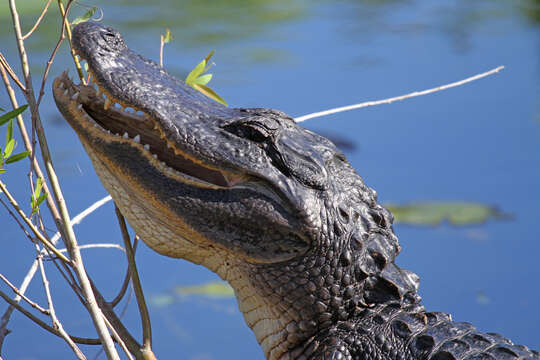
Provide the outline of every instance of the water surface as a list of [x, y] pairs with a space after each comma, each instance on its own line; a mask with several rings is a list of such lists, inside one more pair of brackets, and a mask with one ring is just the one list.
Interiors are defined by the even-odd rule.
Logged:
[[[258, 106], [278, 108], [294, 116], [338, 106], [394, 96], [451, 82], [505, 64], [506, 70], [495, 76], [443, 93], [308, 121], [302, 126], [355, 144], [345, 149], [348, 159], [368, 184], [377, 190], [381, 201], [404, 203], [425, 200], [465, 200], [495, 205], [514, 216], [509, 220], [468, 227], [417, 228], [397, 225], [395, 229], [403, 248], [397, 264], [421, 275], [420, 293], [428, 310], [450, 312], [455, 320], [472, 322], [482, 331], [500, 332], [516, 342], [540, 349], [539, 267], [540, 153], [538, 2], [534, 1], [326, 1], [235, 1], [206, 3], [199, 1], [161, 1], [153, 3], [142, 1], [93, 2], [104, 10], [104, 23], [119, 29], [132, 49], [158, 60], [159, 36], [168, 26], [176, 39], [165, 50], [166, 69], [182, 77], [211, 50], [215, 50], [212, 87], [233, 106]], [[232, 300], [212, 300], [196, 298], [165, 306], [151, 306], [155, 351], [160, 358], [203, 359], [263, 359], [263, 355]], [[42, 107], [42, 115], [72, 216], [106, 194], [75, 135], [56, 110], [49, 92]], [[216, 279], [215, 275], [198, 266], [158, 255], [141, 245], [136, 256], [147, 296], [166, 293], [179, 284], [199, 284]], [[8, 359], [53, 359], [73, 357], [65, 345], [17, 314], [9, 325], [13, 331], [3, 347]], [[4, 251], [0, 252], [0, 271], [18, 284], [33, 258], [32, 247], [3, 211], [1, 220]], [[89, 272], [110, 299], [118, 289], [126, 267], [119, 250], [87, 250], [85, 256]], [[49, 265], [49, 274], [60, 317], [68, 331], [79, 336], [95, 336], [87, 316]], [[80, 243], [121, 241], [110, 204], [76, 228]], [[29, 40], [35, 84], [57, 36], [53, 15], [49, 16], [41, 31]], [[17, 60], [6, 3], [0, 6], [0, 48], [14, 65]], [[2, 180], [27, 205], [26, 165], [12, 166]], [[29, 24], [39, 13], [38, 1], [21, 1], [23, 21]], [[51, 79], [72, 64], [63, 46], [51, 71]], [[132, 303], [124, 319], [139, 335], [136, 310]], [[35, 280], [29, 294], [44, 305], [41, 283]], [[0, 107], [9, 108], [7, 96], [1, 95]]]

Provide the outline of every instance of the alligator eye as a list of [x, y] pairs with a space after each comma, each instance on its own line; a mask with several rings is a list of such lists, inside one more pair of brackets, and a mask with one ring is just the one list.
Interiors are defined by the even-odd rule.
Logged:
[[260, 143], [264, 142], [269, 138], [271, 138], [274, 131], [268, 128], [263, 124], [259, 122], [251, 120], [246, 121], [238, 121], [231, 124], [226, 125], [222, 128], [227, 131], [235, 135], [246, 139], [255, 142]]

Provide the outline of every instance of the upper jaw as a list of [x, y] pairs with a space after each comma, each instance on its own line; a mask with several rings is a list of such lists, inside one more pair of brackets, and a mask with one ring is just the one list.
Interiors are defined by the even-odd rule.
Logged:
[[101, 141], [124, 143], [141, 150], [141, 155], [146, 157], [165, 173], [178, 177], [183, 181], [200, 187], [221, 188], [228, 188], [246, 181], [246, 175], [209, 166], [181, 151], [168, 140], [159, 123], [143, 112], [134, 108], [125, 107], [117, 103], [98, 86], [97, 90], [91, 85], [74, 84], [65, 72], [53, 82], [53, 94], [58, 107], [70, 124], [84, 141], [92, 146], [98, 146]]

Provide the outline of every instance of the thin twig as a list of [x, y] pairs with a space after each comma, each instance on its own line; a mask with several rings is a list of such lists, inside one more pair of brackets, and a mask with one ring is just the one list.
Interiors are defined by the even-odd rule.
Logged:
[[71, 3], [71, 0], [68, 4], [66, 9], [64, 9], [63, 2], [59, 0], [58, 2], [59, 8], [61, 15], [64, 20], [64, 25], [70, 45], [70, 49], [71, 55], [74, 61], [79, 77], [83, 84], [88, 84], [85, 81], [83, 71], [79, 59], [76, 55], [75, 51], [71, 45], [72, 36], [71, 27], [66, 15], [67, 12]]
[[141, 318], [143, 333], [143, 351], [151, 351], [152, 347], [152, 334], [150, 318], [139, 277], [135, 260], [134, 253], [124, 217], [117, 206], [115, 204], [115, 210], [118, 220], [124, 242], [124, 244], [128, 261], [129, 270]]
[[[66, 7], [66, 11], [62, 13], [63, 22], [62, 23], [62, 29], [60, 35], [60, 37], [57, 42], [55, 47], [52, 52], [48, 61], [47, 61], [43, 77], [42, 76], [42, 81], [37, 102], [37, 106], [38, 108], [44, 95], [44, 89], [49, 72], [55, 57], [59, 49], [61, 44], [65, 38], [65, 28], [67, 28], [67, 13], [70, 7], [74, 0], [69, 0]], [[62, 0], [58, 0], [59, 6], [63, 12], [63, 5]]]
[[10, 76], [17, 84], [22, 91], [26, 91], [26, 89], [17, 76], [7, 61], [2, 53], [0, 51], [0, 69], [2, 72], [6, 71]]
[[160, 38], [160, 66], [163, 67], [163, 58], [164, 44], [165, 44], [163, 35], [161, 35]]
[[142, 351], [142, 346], [138, 342], [129, 332], [124, 325], [116, 315], [113, 308], [111, 306], [103, 297], [99, 291], [91, 281], [90, 282], [96, 298], [97, 303], [98, 303], [102, 313], [106, 318], [108, 322], [112, 325], [126, 345], [130, 352], [130, 353], [134, 355], [137, 360], [146, 360], [151, 358], [145, 358], [145, 357]]
[[[111, 243], [95, 243], [93, 244], [79, 245], [79, 249], [83, 250], [87, 249], [100, 248], [113, 248], [123, 251], [121, 252], [125, 252], [125, 249], [121, 246], [117, 244]], [[67, 249], [63, 248], [58, 250], [63, 253], [68, 251]]]
[[[52, 186], [53, 194], [58, 206], [64, 227], [66, 237], [64, 239], [66, 246], [70, 251], [73, 266], [87, 302], [87, 308], [92, 318], [94, 325], [103, 344], [108, 358], [116, 360], [120, 359], [106, 325], [102, 317], [87, 275], [85, 270], [80, 251], [77, 247], [77, 241], [72, 227], [69, 222], [70, 218], [67, 208], [51, 158], [50, 152], [38, 109], [38, 103], [36, 102], [28, 60], [22, 36], [19, 16], [16, 7], [15, 0], [9, 0], [9, 2], [20, 59], [23, 71], [26, 89], [25, 95], [32, 112], [32, 119], [38, 136], [43, 159], [45, 163], [48, 176]], [[62, 27], [62, 33], [63, 35], [66, 20], [66, 16], [64, 16]], [[72, 0], [69, 0], [67, 7], [72, 3]]]
[[45, 15], [52, 0], [48, 0], [47, 4], [46, 5], [41, 14], [32, 28], [26, 35], [24, 35], [22, 39], [25, 40], [36, 30], [39, 25], [41, 21]]
[[118, 343], [124, 352], [127, 356], [129, 360], [134, 360], [133, 357], [130, 352], [123, 340], [120, 336], [119, 334], [106, 317], [103, 315], [106, 323], [113, 336], [114, 340]]
[[[102, 206], [104, 205], [111, 200], [113, 198], [109, 195], [97, 201], [93, 204], [78, 214], [69, 221], [72, 226], [80, 224], [85, 217], [86, 217]], [[52, 243], [56, 243], [56, 242], [60, 237], [61, 236], [60, 232], [56, 232], [53, 236], [51, 240]]]
[[39, 248], [36, 243], [36, 248], [38, 255], [38, 262], [46, 296], [49, 307], [50, 312], [50, 316], [55, 329], [57, 329], [61, 336], [71, 348], [77, 357], [81, 360], [86, 360], [85, 356], [80, 349], [69, 336], [58, 319], [56, 315], [52, 298], [50, 291], [49, 282], [47, 278], [43, 264], [41, 252]]
[[[25, 309], [19, 304], [13, 300], [6, 294], [0, 290], [0, 297], [20, 312], [38, 325], [44, 329], [57, 336], [61, 336], [58, 331], [41, 320]], [[98, 339], [85, 338], [72, 336], [70, 334], [70, 338], [77, 343], [89, 345], [101, 345], [101, 341]]]
[[4, 183], [0, 181], [0, 192], [4, 193], [12, 206], [23, 220], [36, 236], [45, 246], [62, 260], [67, 263], [70, 263], [70, 260], [63, 255], [63, 254], [58, 251], [55, 246], [50, 243], [32, 223], [30, 219], [27, 217], [11, 194], [7, 189]]
[[[124, 281], [119, 292], [115, 298], [110, 302], [110, 305], [114, 308], [121, 300], [124, 296], [128, 288], [130, 281], [131, 277], [129, 267], [129, 265], [124, 279]], [[138, 236], [135, 236], [133, 247], [133, 252], [135, 252], [138, 244]]]
[[5, 208], [7, 210], [9, 214], [15, 221], [19, 226], [21, 229], [30, 240], [32, 240], [32, 236], [31, 235], [17, 217], [11, 210], [7, 204], [0, 198], [0, 202]]
[[[73, 218], [70, 222], [73, 225], [79, 224], [85, 217], [89, 215], [97, 209], [105, 204], [112, 199], [109, 195], [93, 204]], [[35, 259], [31, 266], [19, 288], [21, 293], [24, 294], [26, 290], [37, 270], [38, 266], [38, 261]], [[5, 332], [2, 331], [7, 325], [14, 309], [15, 308], [10, 305], [0, 320], [0, 349], [1, 349]], [[70, 279], [67, 278], [63, 271], [61, 273], [68, 283], [74, 290], [75, 294], [80, 297], [81, 291], [75, 284], [75, 279], [71, 278], [71, 273], [69, 271]], [[26, 233], [28, 238], [31, 238], [30, 234], [22, 226], [19, 221], [0, 197], [0, 202], [3, 203], [8, 211], [20, 225]], [[112, 302], [114, 307], [116, 305], [115, 301], [120, 298], [127, 287], [125, 279], [119, 294]], [[106, 244], [91, 244], [80, 246], [81, 249], [96, 247], [107, 247]], [[54, 246], [61, 236], [58, 231], [50, 241]], [[110, 247], [116, 247], [123, 251], [125, 251], [122, 247], [116, 244], [109, 244]], [[15, 296], [14, 301], [18, 302], [21, 297]], [[58, 249], [62, 253], [68, 251], [65, 249]], [[45, 190], [45, 181], [43, 184]], [[129, 285], [129, 276], [127, 279]], [[80, 298], [81, 302], [84, 300]]]
[[[32, 144], [30, 140], [21, 113], [17, 117], [17, 122], [21, 136], [23, 140], [26, 150], [31, 152], [30, 157], [31, 170], [33, 169], [36, 173], [37, 177], [43, 179], [42, 188], [43, 193], [46, 194], [46, 203], [49, 209], [57, 227], [61, 231], [63, 231], [62, 221], [50, 190], [38, 161], [34, 155], [35, 155]], [[18, 103], [14, 91], [4, 70], [5, 64], [3, 68], [0, 65], [0, 70], [6, 90], [10, 98], [13, 108], [18, 108]], [[9, 70], [9, 66], [5, 68]], [[1, 59], [1, 53], [0, 55], [0, 61]], [[52, 244], [55, 244], [54, 240]]]
[[12, 291], [20, 297], [25, 301], [32, 307], [40, 312], [45, 315], [50, 315], [50, 311], [46, 309], [45, 309], [35, 302], [31, 300], [23, 294], [21, 293], [19, 289], [10, 282], [4, 275], [0, 273], [0, 279], [6, 283], [12, 290]]
[[340, 107], [301, 116], [294, 119], [297, 123], [310, 119], [324, 116], [336, 113], [372, 106], [391, 103], [395, 101], [399, 101], [414, 97], [421, 96], [440, 91], [459, 86], [464, 84], [494, 74], [505, 68], [503, 66], [499, 66], [499, 67], [483, 73], [452, 83], [427, 90], [419, 91], [396, 97], [381, 100], [365, 102], [363, 103]]

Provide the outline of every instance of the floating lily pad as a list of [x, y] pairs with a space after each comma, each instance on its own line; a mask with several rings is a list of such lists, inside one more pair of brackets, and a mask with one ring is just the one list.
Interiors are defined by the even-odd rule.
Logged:
[[478, 224], [482, 223], [490, 219], [503, 219], [510, 216], [503, 213], [495, 207], [479, 203], [469, 202], [420, 202], [403, 205], [389, 204], [384, 206], [394, 214], [396, 222], [412, 225], [423, 225], [434, 226], [439, 225], [444, 221], [456, 226], [462, 226]]
[[209, 298], [234, 298], [234, 291], [227, 283], [219, 281], [214, 281], [199, 285], [187, 286], [175, 286], [174, 292], [179, 296], [185, 297], [188, 296], [201, 296]]

